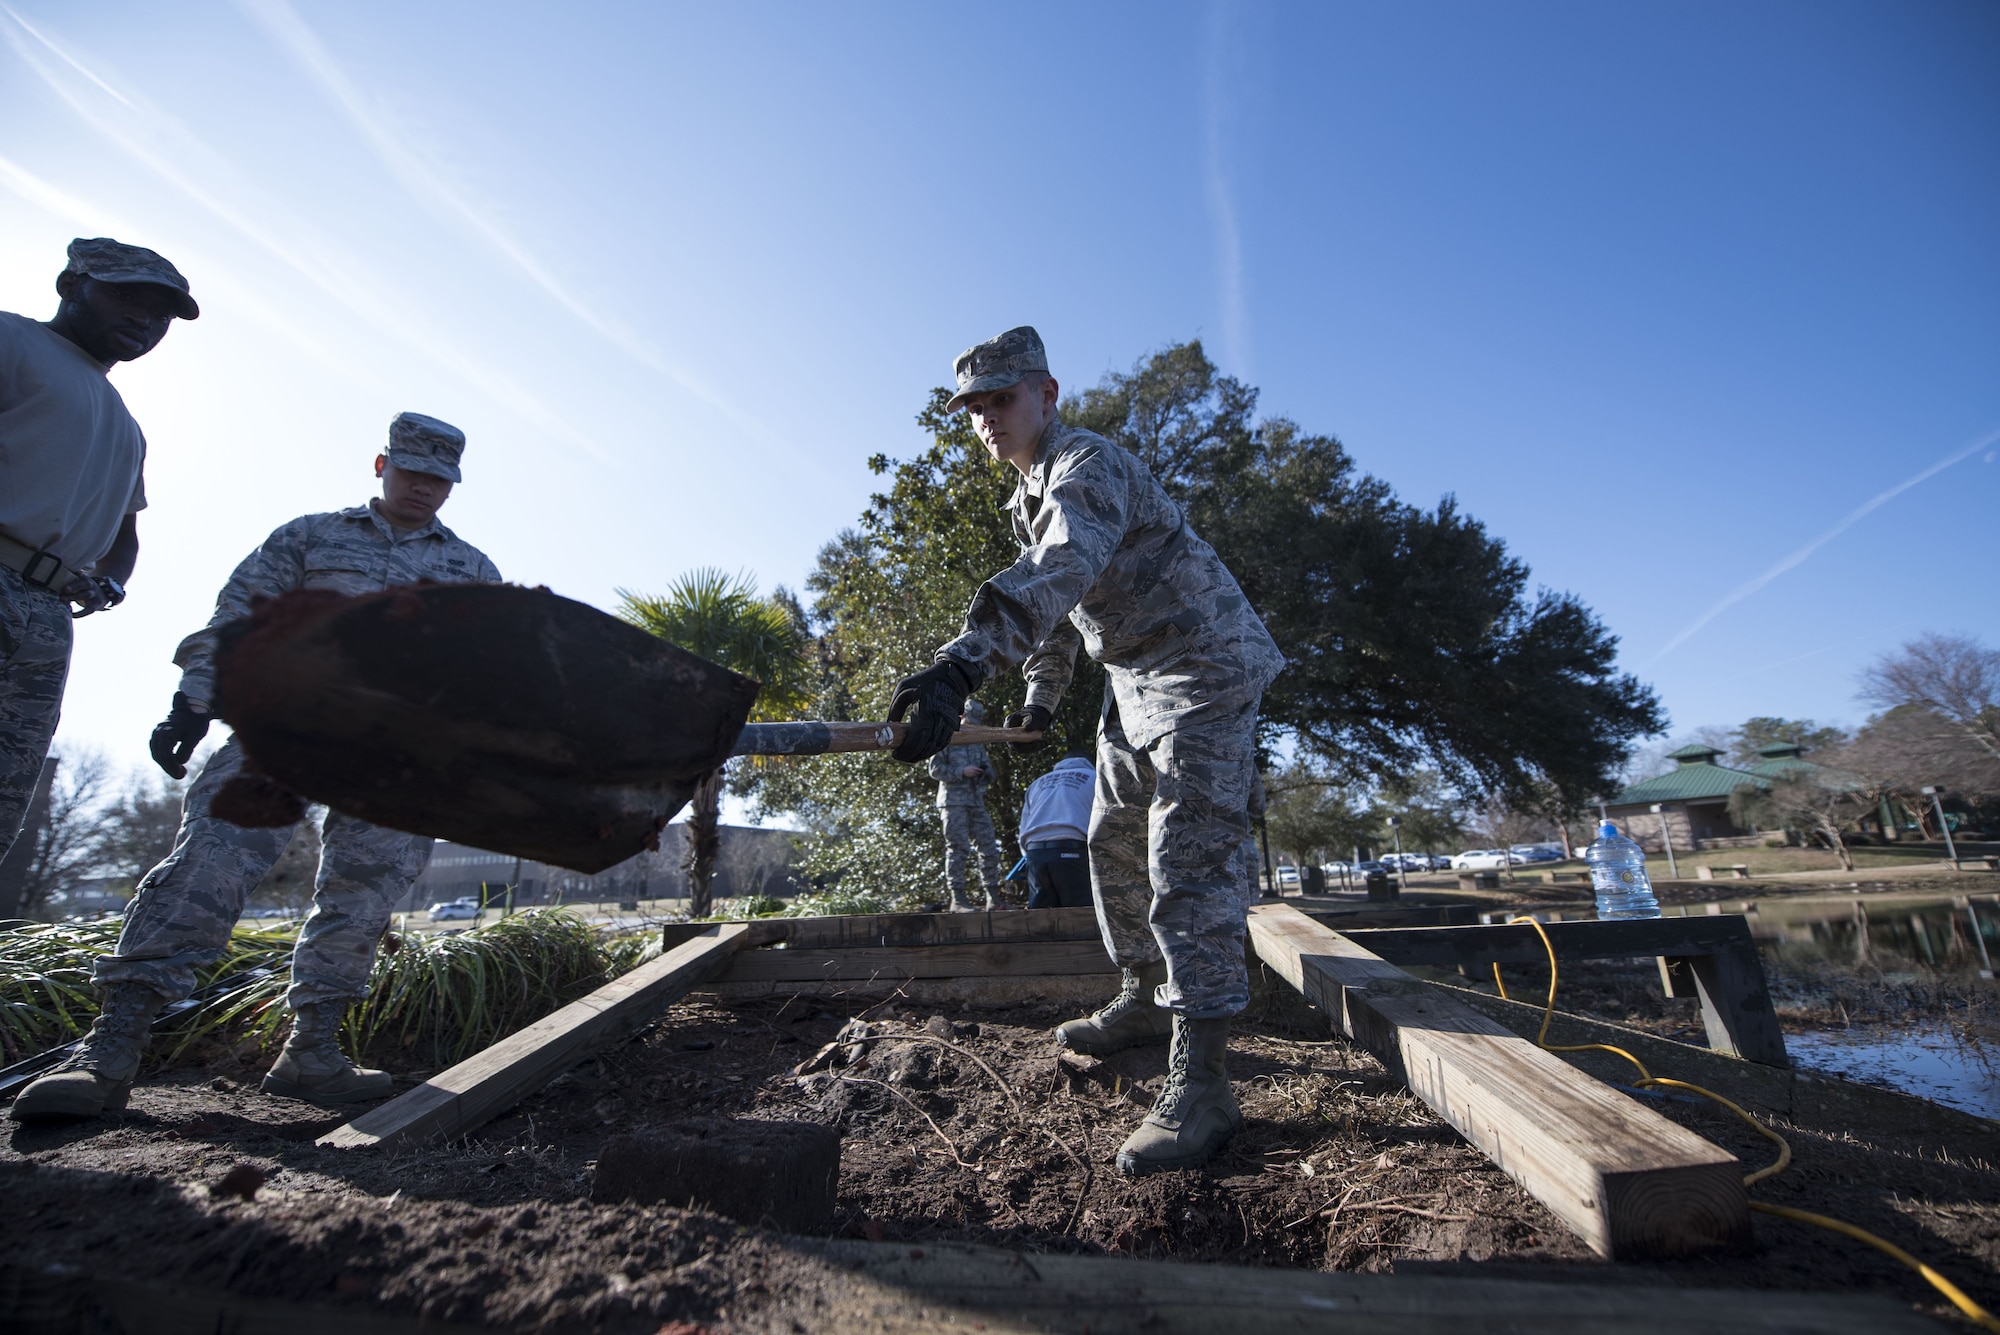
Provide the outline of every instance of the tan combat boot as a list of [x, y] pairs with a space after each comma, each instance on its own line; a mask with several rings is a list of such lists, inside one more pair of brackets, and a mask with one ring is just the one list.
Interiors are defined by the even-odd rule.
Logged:
[[79, 1049], [51, 1071], [28, 1085], [15, 1099], [8, 1116], [18, 1122], [88, 1119], [104, 1111], [124, 1109], [150, 1035], [151, 1024], [164, 1003], [161, 995], [140, 983], [120, 982], [104, 987], [101, 1011]]
[[1161, 1042], [1172, 1032], [1172, 1014], [1154, 1003], [1155, 987], [1166, 982], [1167, 972], [1164, 960], [1138, 969], [1122, 969], [1123, 986], [1117, 997], [1092, 1016], [1063, 1023], [1054, 1032], [1059, 1046], [1090, 1055], [1103, 1056], [1128, 1048]]
[[274, 1065], [261, 1083], [263, 1092], [325, 1105], [342, 1105], [384, 1098], [392, 1091], [393, 1077], [387, 1072], [359, 1067], [341, 1052], [337, 1035], [347, 1007], [343, 1002], [310, 1003], [295, 1008], [294, 1028]]
[[1171, 1058], [1166, 1083], [1151, 1113], [1121, 1148], [1115, 1161], [1122, 1174], [1135, 1177], [1155, 1172], [1196, 1167], [1210, 1159], [1243, 1126], [1243, 1119], [1226, 1074], [1226, 1060], [1229, 1024], [1228, 1018], [1192, 1020], [1176, 1015]]

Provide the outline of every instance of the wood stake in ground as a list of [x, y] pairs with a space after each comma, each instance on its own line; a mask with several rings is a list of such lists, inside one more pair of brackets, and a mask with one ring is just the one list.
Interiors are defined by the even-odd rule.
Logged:
[[1287, 905], [1251, 907], [1249, 930], [1258, 956], [1327, 1013], [1332, 1024], [1384, 1062], [1413, 1092], [1604, 1256], [1617, 1260], [1690, 1254], [1749, 1242], [1749, 1218], [1740, 1162], [1720, 1148], [1579, 1071], [1473, 1009], [1412, 977]]
[[724, 924], [709, 929], [639, 967], [320, 1138], [318, 1145], [339, 1148], [382, 1146], [413, 1139], [459, 1135], [485, 1123], [587, 1056], [591, 1050], [627, 1035], [722, 969], [748, 936], [743, 924]]

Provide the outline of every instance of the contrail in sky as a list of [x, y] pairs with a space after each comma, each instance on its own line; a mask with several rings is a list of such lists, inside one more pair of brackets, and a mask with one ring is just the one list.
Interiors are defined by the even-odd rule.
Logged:
[[[174, 156], [160, 150], [120, 120], [138, 119], [145, 130], [166, 131], [196, 156], [227, 166], [208, 146], [166, 114], [114, 86], [20, 16], [10, 5], [0, 5], [12, 25], [0, 24], [9, 45], [79, 117], [226, 224], [260, 246], [335, 301], [396, 342], [445, 366], [478, 390], [553, 436], [571, 443], [600, 462], [609, 460], [605, 450], [520, 387], [517, 380], [453, 350], [453, 340], [431, 329], [417, 312], [380, 296], [383, 284], [370, 279], [326, 244], [312, 245], [310, 230], [289, 220], [282, 231], [299, 240], [286, 241], [230, 200], [200, 183]], [[124, 116], [109, 115], [48, 63], [51, 55], [131, 114]]]
[[1896, 497], [2000, 441], [2000, 432], [1994, 432], [1965, 446], [1902, 482], [1878, 494], [1852, 511], [1831, 527], [1759, 575], [1722, 598], [1676, 635], [1650, 660], [1648, 666], [1657, 663], [1702, 629], [1725, 610], [1760, 590], [1781, 575], [1799, 566], [1817, 551], [1863, 518]]
[[1249, 320], [1244, 288], [1242, 247], [1237, 215], [1224, 158], [1225, 53], [1227, 42], [1227, 7], [1223, 0], [1212, 0], [1207, 13], [1204, 37], [1203, 118], [1203, 165], [1204, 185], [1213, 231], [1225, 358], [1233, 374], [1249, 380], [1254, 374], [1249, 361]]
[[773, 444], [790, 445], [783, 437], [718, 394], [700, 378], [673, 362], [624, 323], [595, 309], [573, 294], [531, 251], [493, 222], [489, 212], [476, 207], [449, 185], [439, 169], [408, 147], [408, 140], [340, 66], [314, 32], [286, 0], [237, 0], [238, 6], [317, 81], [400, 183], [488, 244], [572, 316], [648, 368], [660, 374], [749, 433]]
[[[251, 288], [231, 281], [227, 266], [207, 262], [201, 254], [178, 243], [172, 247], [190, 272], [197, 273], [206, 292], [222, 292], [227, 307], [274, 330], [331, 370], [351, 381], [382, 389], [386, 382], [347, 359], [342, 353], [293, 320]], [[94, 203], [64, 191], [4, 156], [0, 156], [0, 185], [24, 201], [72, 224], [83, 234], [112, 235], [125, 238], [145, 236], [145, 228]]]

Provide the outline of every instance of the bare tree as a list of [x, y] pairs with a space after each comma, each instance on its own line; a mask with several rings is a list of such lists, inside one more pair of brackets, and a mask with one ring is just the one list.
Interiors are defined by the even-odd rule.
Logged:
[[1475, 813], [1473, 829], [1478, 836], [1495, 848], [1507, 848], [1517, 844], [1543, 841], [1558, 830], [1559, 823], [1538, 811], [1522, 809], [1500, 798], [1491, 798]]
[[1886, 710], [1909, 705], [1919, 706], [1947, 720], [1989, 756], [2000, 760], [2000, 652], [1989, 649], [1972, 637], [1926, 633], [1884, 656], [1860, 674], [1861, 698]]
[[1295, 764], [1269, 776], [1265, 822], [1269, 838], [1279, 849], [1291, 853], [1299, 865], [1317, 864], [1330, 852], [1346, 857], [1355, 846], [1377, 842], [1384, 824], [1368, 807], [1367, 801], [1324, 769], [1305, 764]]
[[1822, 753], [1813, 764], [1800, 768], [1762, 788], [1747, 782], [1734, 790], [1728, 803], [1731, 817], [1738, 825], [1755, 829], [1782, 828], [1825, 843], [1837, 855], [1844, 870], [1853, 870], [1854, 864], [1844, 836], [1845, 828], [1874, 808], [1880, 793], [1880, 786], [1850, 768], [1855, 758], [1844, 749]]
[[123, 878], [134, 884], [170, 853], [179, 825], [186, 782], [142, 772], [134, 775], [125, 790], [105, 804], [100, 816], [99, 869], [103, 875]]
[[42, 917], [54, 895], [71, 891], [95, 868], [102, 850], [102, 811], [110, 768], [101, 753], [79, 748], [59, 755], [55, 779], [50, 791], [47, 818], [38, 830], [23, 830], [19, 839], [32, 842], [21, 886], [19, 913], [26, 917]]
[[1620, 772], [1619, 778], [1627, 787], [1670, 772], [1676, 768], [1676, 762], [1669, 759], [1670, 753], [1691, 744], [1708, 746], [1723, 754], [1729, 754], [1737, 744], [1738, 730], [1716, 725], [1704, 725], [1680, 735], [1650, 743], [1635, 749]]

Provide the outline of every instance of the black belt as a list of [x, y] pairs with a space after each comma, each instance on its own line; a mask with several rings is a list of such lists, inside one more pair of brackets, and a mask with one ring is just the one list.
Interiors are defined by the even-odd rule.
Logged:
[[1023, 845], [1025, 852], [1050, 851], [1065, 853], [1087, 853], [1087, 844], [1086, 840], [1066, 839], [1056, 840], [1040, 840]]

